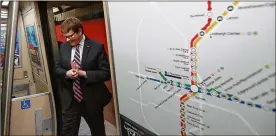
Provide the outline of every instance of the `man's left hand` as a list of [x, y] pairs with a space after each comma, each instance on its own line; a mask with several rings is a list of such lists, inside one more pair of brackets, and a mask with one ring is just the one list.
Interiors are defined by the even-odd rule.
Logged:
[[78, 70], [78, 75], [81, 77], [87, 77], [86, 72], [82, 70]]

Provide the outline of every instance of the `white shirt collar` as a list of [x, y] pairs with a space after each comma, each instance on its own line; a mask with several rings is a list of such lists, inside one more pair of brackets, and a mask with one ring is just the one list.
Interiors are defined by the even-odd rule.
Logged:
[[85, 41], [85, 37], [83, 33], [83, 35], [82, 40], [81, 40], [79, 44], [81, 45], [79, 46], [83, 46]]
[[[85, 40], [85, 36], [84, 33], [82, 39], [79, 43], [79, 47], [80, 55], [80, 60], [82, 60], [82, 56], [83, 50]], [[71, 61], [73, 61], [76, 48], [76, 46], [74, 46], [73, 48], [72, 46], [71, 55], [72, 53], [71, 57]]]

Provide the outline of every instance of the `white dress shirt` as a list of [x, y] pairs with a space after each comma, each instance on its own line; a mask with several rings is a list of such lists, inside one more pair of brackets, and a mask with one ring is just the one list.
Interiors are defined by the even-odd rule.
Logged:
[[[79, 44], [80, 44], [79, 47], [80, 45], [79, 49], [80, 53], [80, 63], [82, 59], [83, 48], [84, 46], [85, 36], [83, 35], [82, 39]], [[71, 61], [73, 61], [76, 49], [76, 45], [75, 47], [72, 47], [71, 54]]]

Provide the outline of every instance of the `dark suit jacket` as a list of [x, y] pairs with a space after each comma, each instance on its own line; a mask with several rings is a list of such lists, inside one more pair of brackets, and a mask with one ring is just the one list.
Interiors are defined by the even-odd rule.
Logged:
[[[87, 72], [87, 78], [80, 78], [80, 84], [83, 95], [83, 99], [86, 105], [88, 105], [90, 110], [94, 110], [101, 109], [110, 102], [112, 95], [108, 90], [104, 83], [105, 81], [110, 79], [110, 69], [108, 60], [106, 56], [103, 44], [100, 43], [94, 40], [92, 40], [85, 36], [85, 42], [84, 42], [82, 58], [81, 63], [81, 69]], [[69, 78], [66, 78], [66, 72], [72, 68], [70, 63], [71, 59], [71, 46], [69, 42], [64, 42], [60, 47], [60, 59], [57, 63], [56, 68], [56, 72], [58, 76], [61, 80], [61, 88], [60, 93], [62, 109], [64, 111], [68, 109], [73, 99], [73, 80]]]

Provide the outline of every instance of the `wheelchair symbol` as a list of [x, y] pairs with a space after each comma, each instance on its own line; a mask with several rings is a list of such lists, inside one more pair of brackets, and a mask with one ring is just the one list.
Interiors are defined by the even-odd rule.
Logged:
[[31, 107], [30, 102], [30, 100], [24, 100], [22, 101], [21, 102], [21, 107], [22, 111], [23, 109], [27, 109]]

